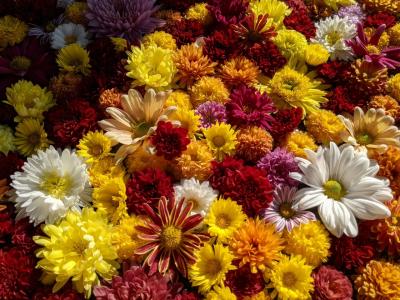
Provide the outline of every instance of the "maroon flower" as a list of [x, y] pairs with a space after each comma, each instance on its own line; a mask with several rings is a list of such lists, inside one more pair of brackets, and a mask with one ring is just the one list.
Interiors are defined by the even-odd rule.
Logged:
[[163, 30], [169, 33], [173, 36], [176, 41], [178, 46], [195, 42], [197, 38], [204, 35], [204, 25], [200, 22], [196, 20], [192, 20], [182, 19], [182, 20], [171, 23], [165, 26]]
[[261, 44], [256, 42], [250, 49], [249, 47], [248, 51], [244, 54], [249, 58], [256, 62], [256, 63], [259, 68], [266, 76], [271, 77], [280, 69], [285, 65], [287, 61], [285, 57], [281, 54], [278, 48], [272, 41], [267, 41]]
[[313, 300], [351, 300], [353, 292], [351, 283], [349, 279], [341, 272], [332, 267], [328, 266], [321, 266], [317, 271], [313, 273], [314, 283], [314, 289]]
[[353, 89], [350, 87], [340, 86], [336, 86], [327, 96], [329, 100], [323, 107], [325, 109], [331, 110], [337, 114], [341, 114], [345, 112], [352, 114], [356, 106], [365, 107], [368, 99], [364, 96], [357, 90]]
[[33, 241], [32, 236], [40, 229], [35, 229], [31, 223], [30, 223], [28, 218], [24, 218], [15, 222], [12, 235], [12, 242], [21, 252], [26, 254], [34, 252], [39, 246]]
[[260, 271], [256, 273], [252, 273], [248, 264], [244, 266], [235, 270], [229, 271], [226, 276], [225, 285], [229, 287], [232, 292], [240, 299], [242, 299], [247, 296], [248, 297], [255, 295], [261, 292], [264, 288], [265, 284], [262, 273]]
[[181, 153], [187, 149], [187, 145], [190, 143], [190, 139], [188, 137], [188, 130], [184, 128], [175, 127], [169, 122], [160, 121], [157, 125], [157, 129], [150, 139], [156, 150], [156, 154], [159, 156], [163, 156], [166, 160], [171, 160], [181, 155]]
[[257, 126], [268, 130], [274, 120], [271, 114], [275, 109], [271, 98], [264, 94], [259, 93], [256, 89], [243, 85], [233, 90], [230, 96], [230, 100], [226, 105], [227, 116], [230, 124], [238, 126]]
[[343, 83], [346, 81], [345, 74], [349, 72], [349, 70], [350, 64], [346, 62], [335, 60], [337, 61], [328, 62], [317, 67], [317, 71], [319, 76], [323, 78], [327, 81], [331, 83]]
[[396, 24], [396, 17], [391, 14], [387, 12], [377, 12], [379, 13], [372, 14], [368, 16], [367, 17], [364, 23], [365, 27], [375, 27], [375, 28], [380, 26], [384, 23], [388, 29]]
[[10, 238], [12, 235], [14, 229], [13, 210], [14, 206], [11, 203], [3, 205], [3, 207], [0, 206], [0, 247], [7, 247], [9, 243]]
[[273, 116], [275, 121], [272, 124], [269, 131], [273, 137], [277, 140], [283, 138], [288, 134], [295, 130], [302, 120], [303, 113], [301, 108], [293, 108], [289, 109], [278, 110]]
[[53, 107], [46, 115], [47, 125], [47, 131], [51, 139], [55, 142], [56, 146], [63, 147], [74, 146], [78, 144], [83, 135], [89, 131], [97, 129], [97, 114], [95, 109], [87, 101], [80, 99], [75, 99], [66, 104]]
[[174, 300], [198, 300], [202, 299], [200, 295], [198, 293], [190, 291], [185, 291], [175, 296]]
[[10, 152], [9, 151], [8, 155], [4, 155], [3, 153], [0, 153], [0, 167], [1, 165], [0, 172], [0, 180], [5, 178], [7, 179], [16, 171], [20, 170], [24, 163], [24, 162], [16, 153]]
[[210, 36], [204, 39], [204, 48], [203, 46], [204, 54], [214, 61], [222, 61], [227, 59], [241, 50], [237, 48], [239, 38], [232, 28], [226, 28], [228, 29], [214, 31]]
[[49, 287], [40, 286], [40, 287], [33, 297], [33, 300], [85, 300], [84, 296], [73, 289], [68, 285], [66, 285], [60, 290], [56, 293], [53, 293], [51, 288]]
[[301, 33], [308, 39], [315, 37], [316, 31], [316, 27], [315, 29], [314, 23], [309, 16], [307, 10], [303, 9], [293, 9], [291, 14], [285, 18], [283, 23], [288, 29], [292, 29], [297, 31]]
[[152, 208], [156, 208], [160, 197], [164, 196], [168, 198], [173, 198], [173, 186], [172, 179], [163, 170], [148, 168], [141, 171], [135, 172], [132, 177], [127, 183], [127, 199], [126, 201], [129, 213], [138, 214], [146, 214], [144, 208], [144, 204], [149, 204]]
[[228, 1], [224, 0], [209, 0], [208, 3], [207, 8], [218, 23], [218, 24], [226, 26], [232, 24], [238, 24], [246, 15], [247, 8], [249, 3], [247, 0], [232, 0]]

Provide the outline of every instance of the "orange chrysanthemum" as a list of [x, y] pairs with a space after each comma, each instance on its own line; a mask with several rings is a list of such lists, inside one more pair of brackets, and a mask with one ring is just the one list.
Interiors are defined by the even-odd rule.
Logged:
[[147, 168], [158, 168], [166, 171], [170, 165], [168, 161], [166, 160], [162, 156], [158, 156], [150, 153], [147, 149], [147, 144], [137, 149], [135, 153], [128, 155], [125, 161], [126, 168], [128, 172], [132, 174], [134, 172], [143, 170]]
[[244, 57], [239, 56], [228, 61], [221, 67], [220, 72], [220, 76], [223, 81], [229, 86], [234, 86], [242, 84], [251, 85], [257, 82], [257, 78], [260, 73], [259, 69], [258, 69], [257, 65], [250, 60]]
[[368, 10], [370, 10], [380, 12], [389, 12], [395, 14], [396, 14], [400, 13], [400, 2], [397, 0], [362, 0], [362, 2]]
[[107, 89], [102, 92], [99, 98], [99, 103], [102, 108], [105, 109], [108, 107], [121, 107], [121, 104], [122, 94], [119, 92], [114, 88], [110, 89]]
[[273, 145], [273, 139], [271, 135], [265, 130], [259, 127], [250, 127], [246, 128], [240, 129], [237, 136], [236, 155], [248, 161], [255, 163], [257, 162], [271, 150]]
[[369, 104], [369, 108], [373, 108], [377, 109], [380, 108], [384, 109], [386, 114], [392, 117], [396, 120], [400, 120], [400, 104], [392, 97], [388, 95], [379, 95], [372, 97], [372, 98]]
[[215, 67], [217, 63], [211, 61], [207, 56], [203, 54], [202, 48], [195, 45], [194, 43], [190, 45], [184, 45], [174, 54], [173, 58], [175, 63], [178, 70], [178, 74], [177, 75], [180, 82], [184, 85], [191, 85], [202, 77], [208, 75], [214, 74]]
[[284, 241], [279, 233], [275, 231], [275, 227], [273, 224], [267, 223], [257, 218], [258, 219], [250, 219], [240, 228], [234, 233], [232, 238], [230, 241], [230, 246], [235, 256], [240, 259], [239, 267], [240, 267], [249, 263], [252, 273], [257, 273], [257, 269], [262, 271], [266, 269], [267, 266], [271, 266], [274, 261], [278, 260], [282, 250]]
[[376, 154], [371, 158], [375, 159], [378, 163], [380, 168], [378, 175], [386, 178], [390, 180], [390, 186], [395, 196], [400, 196], [400, 148], [393, 146], [389, 146], [388, 150], [384, 153], [380, 155]]

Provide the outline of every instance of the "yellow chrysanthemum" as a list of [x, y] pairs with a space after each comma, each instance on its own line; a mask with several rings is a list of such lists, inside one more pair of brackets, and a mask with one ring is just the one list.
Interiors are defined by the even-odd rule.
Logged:
[[330, 140], [338, 144], [342, 143], [342, 133], [346, 132], [346, 128], [340, 118], [331, 111], [321, 109], [316, 112], [308, 115], [305, 121], [305, 125], [307, 129], [307, 132], [313, 136], [317, 142], [325, 144], [329, 144]]
[[392, 27], [388, 30], [389, 37], [390, 39], [390, 44], [393, 46], [400, 46], [400, 23], [398, 23]]
[[342, 6], [349, 6], [354, 4], [357, 2], [354, 0], [323, 0], [321, 1], [325, 4], [324, 5], [335, 10], [336, 11]]
[[305, 36], [299, 32], [295, 30], [282, 29], [277, 32], [277, 36], [273, 40], [277, 46], [284, 57], [289, 60], [290, 59], [295, 58], [299, 60], [303, 60], [305, 51], [307, 47], [307, 40]]
[[96, 209], [105, 213], [110, 221], [114, 224], [116, 224], [123, 218], [128, 217], [127, 208], [125, 200], [127, 199], [126, 192], [126, 187], [123, 178], [119, 177], [115, 177], [117, 178], [112, 178], [104, 183], [100, 186], [94, 188], [92, 196], [93, 198], [93, 205]]
[[89, 62], [90, 61], [89, 54], [86, 50], [79, 45], [75, 43], [64, 47], [59, 52], [57, 56], [57, 63], [61, 71], [71, 72], [76, 73], [80, 73], [84, 75], [88, 75], [90, 71], [91, 66]]
[[6, 94], [7, 100], [4, 102], [14, 107], [14, 109], [18, 115], [14, 120], [18, 122], [25, 118], [37, 118], [41, 120], [43, 119], [43, 112], [47, 111], [50, 108], [55, 105], [55, 101], [53, 97], [52, 93], [45, 88], [41, 88], [39, 85], [35, 85], [29, 81], [21, 80], [16, 83], [10, 87], [6, 89]]
[[119, 37], [112, 37], [110, 38], [114, 46], [114, 49], [118, 52], [125, 52], [128, 47], [128, 41], [126, 39]]
[[87, 23], [87, 19], [85, 15], [87, 10], [87, 2], [75, 1], [68, 5], [65, 10], [65, 15], [67, 19], [74, 23], [79, 24], [86, 25]]
[[157, 90], [165, 90], [169, 88], [177, 71], [175, 64], [172, 59], [173, 51], [159, 47], [153, 44], [147, 47], [142, 46], [140, 47], [132, 47], [131, 52], [128, 52], [128, 64], [126, 68], [128, 71], [127, 76], [134, 79], [133, 86], [146, 86], [146, 88], [153, 88]]
[[28, 31], [29, 27], [22, 21], [10, 15], [7, 15], [0, 18], [0, 49], [8, 46], [12, 46], [21, 42], [25, 37]]
[[292, 255], [299, 255], [303, 257], [309, 265], [316, 267], [320, 265], [322, 262], [326, 262], [329, 255], [330, 242], [328, 233], [323, 225], [318, 221], [313, 221], [296, 227], [291, 231], [285, 234], [286, 245], [285, 252]]
[[361, 3], [365, 5], [366, 9], [369, 10], [381, 12], [387, 12], [395, 14], [399, 14], [400, 12], [400, 2], [397, 0], [362, 0]]
[[207, 142], [207, 144], [218, 160], [222, 160], [226, 155], [230, 155], [234, 154], [237, 141], [235, 130], [231, 128], [231, 125], [222, 122], [222, 123], [217, 122], [217, 123], [213, 125], [209, 128], [203, 130], [203, 132]]
[[269, 83], [270, 94], [276, 106], [280, 109], [295, 107], [301, 107], [304, 115], [308, 113], [316, 112], [321, 104], [327, 102], [326, 93], [323, 89], [327, 89], [327, 86], [322, 84], [320, 81], [315, 79], [317, 74], [314, 71], [307, 73], [306, 68], [303, 67], [298, 71], [289, 66], [286, 66], [278, 72], [277, 71]]
[[55, 282], [52, 292], [56, 292], [60, 289], [71, 279], [74, 289], [81, 293], [85, 293], [86, 298], [90, 298], [92, 287], [100, 284], [99, 276], [108, 281], [117, 274], [118, 263], [115, 261], [118, 257], [115, 249], [112, 245], [112, 227], [108, 223], [104, 215], [89, 208], [83, 208], [82, 213], [69, 211], [62, 221], [56, 225], [45, 225], [42, 229], [47, 236], [34, 236], [34, 241], [42, 247], [37, 251], [36, 256], [40, 259], [36, 266], [44, 270], [43, 280], [46, 282]]
[[77, 152], [81, 157], [85, 158], [87, 163], [91, 163], [95, 161], [103, 158], [109, 155], [111, 150], [112, 143], [110, 139], [101, 132], [94, 132], [90, 131], [84, 136], [82, 138], [77, 146], [78, 150]]
[[265, 289], [257, 294], [251, 296], [247, 296], [243, 297], [243, 300], [271, 300], [271, 298], [269, 294]]
[[188, 136], [193, 137], [195, 133], [199, 130], [200, 122], [200, 116], [196, 114], [194, 110], [180, 109], [178, 109], [172, 113], [169, 117], [170, 120], [173, 120], [178, 121], [182, 124], [179, 126], [188, 130]]
[[171, 163], [164, 158], [164, 157], [153, 154], [148, 150], [148, 146], [147, 142], [145, 146], [140, 147], [133, 153], [128, 155], [125, 161], [125, 164], [128, 172], [131, 174], [137, 171], [140, 171], [146, 168], [157, 168], [167, 171]]
[[208, 300], [236, 300], [237, 298], [231, 291], [228, 287], [215, 286], [213, 290], [208, 293], [205, 299]]
[[47, 139], [47, 135], [43, 127], [39, 120], [35, 119], [25, 119], [19, 123], [16, 129], [14, 142], [18, 152], [25, 156], [29, 156], [35, 153], [39, 150], [42, 150], [48, 147], [51, 142]]
[[11, 151], [15, 151], [14, 136], [12, 129], [8, 126], [4, 125], [0, 125], [0, 152], [6, 155]]
[[313, 151], [315, 151], [318, 147], [315, 142], [315, 141], [312, 136], [305, 132], [299, 131], [295, 131], [291, 133], [290, 133], [284, 142], [284, 146], [286, 147], [288, 151], [292, 152], [295, 156], [306, 158], [307, 158], [307, 156], [304, 150], [305, 149], [309, 149]]
[[145, 47], [152, 45], [163, 48], [163, 49], [176, 50], [177, 46], [174, 37], [170, 34], [163, 31], [155, 31], [154, 33], [148, 34], [144, 36], [141, 42]]
[[246, 215], [242, 212], [242, 207], [234, 201], [229, 198], [225, 199], [224, 198], [220, 198], [211, 204], [209, 211], [204, 220], [204, 224], [208, 225], [208, 231], [211, 236], [216, 236], [218, 240], [224, 243], [228, 241], [235, 231], [243, 225], [246, 219]]
[[196, 261], [189, 269], [189, 278], [193, 286], [199, 289], [200, 293], [205, 294], [215, 285], [223, 285], [227, 271], [237, 269], [232, 263], [235, 257], [228, 248], [218, 243], [213, 246], [207, 243], [201, 248], [195, 252]]
[[209, 12], [207, 8], [207, 3], [202, 2], [204, 3], [197, 3], [188, 8], [188, 9], [185, 15], [185, 18], [189, 20], [196, 20], [206, 25], [209, 24], [212, 20], [211, 14]]
[[110, 179], [118, 177], [123, 178], [125, 175], [125, 170], [118, 164], [116, 164], [113, 158], [109, 156], [102, 159], [93, 163], [90, 167], [88, 171], [90, 179], [91, 184], [95, 187], [99, 187]]
[[390, 78], [388, 82], [388, 86], [387, 87], [390, 94], [393, 97], [398, 101], [400, 102], [400, 73], [397, 73], [397, 74]]
[[229, 86], [233, 87], [238, 85], [243, 84], [251, 86], [257, 82], [257, 78], [260, 73], [260, 71], [255, 63], [248, 59], [242, 56], [238, 56], [225, 62], [221, 67], [220, 72], [220, 78]]
[[257, 16], [262, 15], [268, 15], [268, 23], [270, 24], [270, 28], [272, 24], [277, 30], [283, 26], [283, 21], [285, 17], [290, 15], [292, 10], [283, 1], [275, 0], [252, 0], [250, 3], [250, 8], [253, 13]]
[[207, 179], [211, 174], [211, 163], [213, 160], [213, 156], [210, 150], [204, 141], [205, 140], [199, 141], [191, 141], [187, 148], [180, 157], [176, 159], [176, 163], [174, 166], [174, 173], [176, 178], [183, 179], [189, 179], [193, 177], [198, 180], [203, 181]]
[[174, 90], [168, 97], [165, 104], [166, 107], [170, 106], [174, 106], [178, 108], [185, 109], [192, 109], [192, 105], [191, 103], [190, 96], [185, 92], [181, 90]]
[[230, 93], [220, 78], [204, 76], [190, 88], [191, 93], [191, 97], [193, 106], [196, 107], [203, 103], [207, 101], [213, 101], [221, 103], [224, 103], [228, 101]]
[[304, 300], [311, 299], [310, 293], [313, 291], [314, 287], [313, 283], [314, 281], [311, 275], [313, 268], [306, 264], [305, 260], [300, 256], [295, 255], [290, 257], [287, 256], [283, 256], [278, 263], [274, 264], [272, 270], [266, 272], [265, 277], [271, 282], [266, 287], [274, 289], [271, 295], [271, 298], [276, 298], [284, 300]]
[[400, 264], [371, 260], [356, 279], [354, 283], [359, 296], [358, 299], [367, 300], [400, 300]]
[[309, 44], [305, 49], [304, 55], [306, 63], [309, 65], [313, 66], [317, 66], [325, 63], [329, 60], [330, 54], [329, 52], [323, 45], [319, 44]]
[[113, 227], [112, 239], [112, 243], [116, 250], [119, 258], [122, 260], [126, 260], [132, 258], [137, 247], [141, 246], [143, 243], [137, 236], [136, 226], [143, 225], [143, 221], [139, 216], [131, 215], [122, 219], [119, 224]]

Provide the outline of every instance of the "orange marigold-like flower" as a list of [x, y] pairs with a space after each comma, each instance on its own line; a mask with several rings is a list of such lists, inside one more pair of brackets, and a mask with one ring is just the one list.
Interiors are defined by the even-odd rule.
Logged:
[[256, 219], [250, 219], [240, 228], [234, 233], [232, 238], [230, 241], [230, 246], [236, 257], [240, 259], [239, 268], [249, 263], [252, 273], [257, 273], [257, 269], [262, 271], [266, 269], [267, 266], [271, 266], [274, 261], [278, 260], [282, 250], [284, 241], [281, 236], [281, 234], [275, 231], [275, 225], [268, 223], [266, 223], [258, 218]]
[[251, 85], [257, 82], [257, 78], [260, 73], [259, 69], [258, 69], [257, 65], [250, 60], [244, 57], [239, 56], [228, 61], [221, 67], [220, 72], [220, 76], [223, 81], [229, 86], [234, 86], [242, 84]]
[[400, 2], [397, 0], [363, 0], [361, 1], [365, 6], [368, 12], [368, 10], [370, 10], [378, 12], [389, 12], [395, 14], [396, 14], [400, 13]]
[[102, 108], [105, 109], [108, 107], [121, 107], [121, 103], [122, 95], [117, 89], [113, 88], [111, 89], [107, 89], [103, 91], [100, 95], [99, 99], [99, 103]]
[[392, 117], [396, 120], [400, 120], [400, 104], [392, 97], [388, 95], [379, 95], [372, 97], [372, 98], [369, 104], [369, 108], [373, 108], [377, 109], [380, 108], [384, 109], [386, 114]]
[[247, 128], [240, 129], [237, 136], [236, 155], [248, 161], [255, 163], [257, 162], [271, 150], [273, 145], [273, 139], [271, 135], [265, 130], [259, 127], [249, 127]]

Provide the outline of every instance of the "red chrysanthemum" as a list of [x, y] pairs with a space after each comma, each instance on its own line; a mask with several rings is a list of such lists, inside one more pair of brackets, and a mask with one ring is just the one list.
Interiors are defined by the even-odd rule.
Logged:
[[13, 205], [11, 204], [7, 204], [3, 205], [0, 205], [0, 247], [2, 248], [6, 246], [9, 242], [9, 240], [12, 235], [14, 227], [13, 216]]
[[362, 107], [366, 107], [367, 101], [368, 103], [368, 98], [361, 94], [355, 90], [351, 89], [351, 87], [337, 86], [329, 94], [328, 92], [327, 98], [330, 100], [322, 106], [324, 107], [322, 108], [330, 110], [338, 114], [342, 114], [345, 112], [352, 114], [356, 106]]
[[173, 198], [173, 186], [172, 179], [163, 171], [159, 169], [146, 168], [145, 170], [135, 172], [130, 180], [126, 183], [126, 190], [127, 198], [126, 202], [129, 212], [140, 215], [141, 214], [146, 214], [146, 210], [144, 208], [145, 204], [153, 208], [156, 207], [159, 200], [162, 196], [169, 198]]
[[203, 48], [204, 54], [208, 56], [212, 61], [223, 61], [229, 58], [240, 51], [237, 46], [239, 41], [239, 37], [231, 27], [224, 29], [215, 31], [209, 36], [204, 39], [204, 44]]
[[249, 0], [232, 0], [228, 1], [224, 0], [209, 0], [208, 3], [207, 8], [219, 25], [227, 26], [231, 24], [238, 24], [246, 15], [247, 8], [249, 4]]
[[172, 123], [168, 122], [161, 121], [157, 124], [157, 128], [155, 132], [151, 137], [150, 140], [156, 150], [156, 154], [159, 156], [163, 156], [166, 160], [171, 160], [181, 155], [181, 153], [187, 149], [187, 145], [190, 143], [190, 139], [188, 137], [188, 130], [184, 128], [178, 127], [174, 127]]
[[47, 131], [51, 139], [55, 142], [56, 146], [61, 147], [76, 146], [81, 138], [89, 131], [97, 130], [97, 112], [87, 101], [79, 99], [74, 99], [63, 105], [54, 106], [47, 114], [46, 119]]
[[248, 297], [255, 295], [259, 293], [263, 290], [265, 286], [265, 282], [263, 277], [262, 272], [258, 271], [257, 273], [252, 273], [250, 268], [248, 264], [244, 266], [235, 270], [229, 271], [226, 276], [225, 285], [229, 287], [232, 292], [239, 298], [237, 299], [242, 299], [247, 296]]
[[365, 28], [366, 27], [374, 27], [376, 28], [384, 24], [386, 25], [386, 28], [390, 28], [396, 24], [396, 17], [391, 14], [387, 12], [379, 12], [374, 14], [368, 15], [364, 23]]
[[308, 39], [315, 37], [316, 31], [316, 27], [315, 29], [314, 23], [311, 19], [308, 14], [308, 11], [304, 9], [293, 9], [290, 15], [286, 17], [285, 18], [283, 22], [285, 26], [289, 29], [292, 29], [297, 31], [301, 33]]
[[335, 61], [328, 62], [317, 67], [318, 76], [324, 79], [328, 82], [331, 83], [342, 84], [346, 82], [347, 76], [346, 74], [349, 72], [350, 68], [350, 64], [347, 62], [335, 60]]
[[35, 260], [31, 257], [24, 254], [15, 248], [5, 251], [0, 249], [0, 299], [10, 299], [27, 300], [31, 299], [30, 294], [33, 290], [35, 281], [37, 278], [34, 273], [35, 267]]
[[276, 141], [284, 138], [288, 134], [295, 130], [302, 121], [303, 112], [301, 108], [293, 108], [289, 109], [278, 110], [273, 116], [274, 120], [269, 131]]
[[230, 96], [230, 101], [226, 105], [227, 118], [230, 124], [238, 126], [257, 126], [265, 129], [269, 129], [274, 120], [270, 113], [276, 111], [271, 98], [266, 93], [262, 94], [255, 89], [243, 85], [233, 90]]
[[273, 77], [273, 75], [287, 63], [286, 59], [280, 52], [277, 46], [271, 41], [267, 41], [262, 44], [256, 43], [246, 51], [245, 56], [255, 61], [260, 70], [268, 77]]
[[56, 293], [53, 293], [52, 288], [48, 287], [41, 286], [38, 290], [33, 297], [33, 300], [85, 300], [84, 295], [79, 293], [73, 289], [69, 285], [65, 285], [61, 290]]
[[168, 24], [162, 29], [171, 34], [175, 39], [178, 46], [195, 42], [198, 37], [204, 36], [205, 32], [204, 25], [200, 21], [194, 20], [183, 19], [178, 21]]
[[199, 300], [203, 298], [198, 294], [198, 293], [190, 291], [185, 291], [180, 294], [175, 296], [174, 300]]
[[15, 222], [12, 234], [12, 241], [13, 245], [17, 247], [21, 252], [26, 254], [33, 253], [39, 246], [33, 241], [32, 236], [40, 229], [35, 229], [30, 221], [29, 223], [29, 218], [25, 218]]
[[149, 219], [145, 221], [145, 225], [136, 227], [138, 234], [138, 238], [142, 239], [146, 244], [136, 249], [135, 253], [139, 255], [147, 255], [144, 264], [150, 266], [150, 274], [154, 274], [157, 270], [162, 274], [168, 271], [172, 264], [183, 276], [187, 277], [187, 272], [188, 264], [193, 264], [195, 261], [194, 251], [198, 249], [208, 238], [208, 236], [193, 230], [204, 220], [200, 214], [196, 214], [189, 216], [193, 207], [193, 203], [184, 204], [184, 199], [176, 203], [174, 198], [167, 200], [164, 196], [159, 200], [157, 212], [147, 204], [144, 204], [144, 208]]
[[351, 300], [353, 292], [351, 283], [349, 279], [341, 272], [330, 266], [321, 266], [317, 271], [313, 273], [314, 283], [314, 287], [313, 300]]

